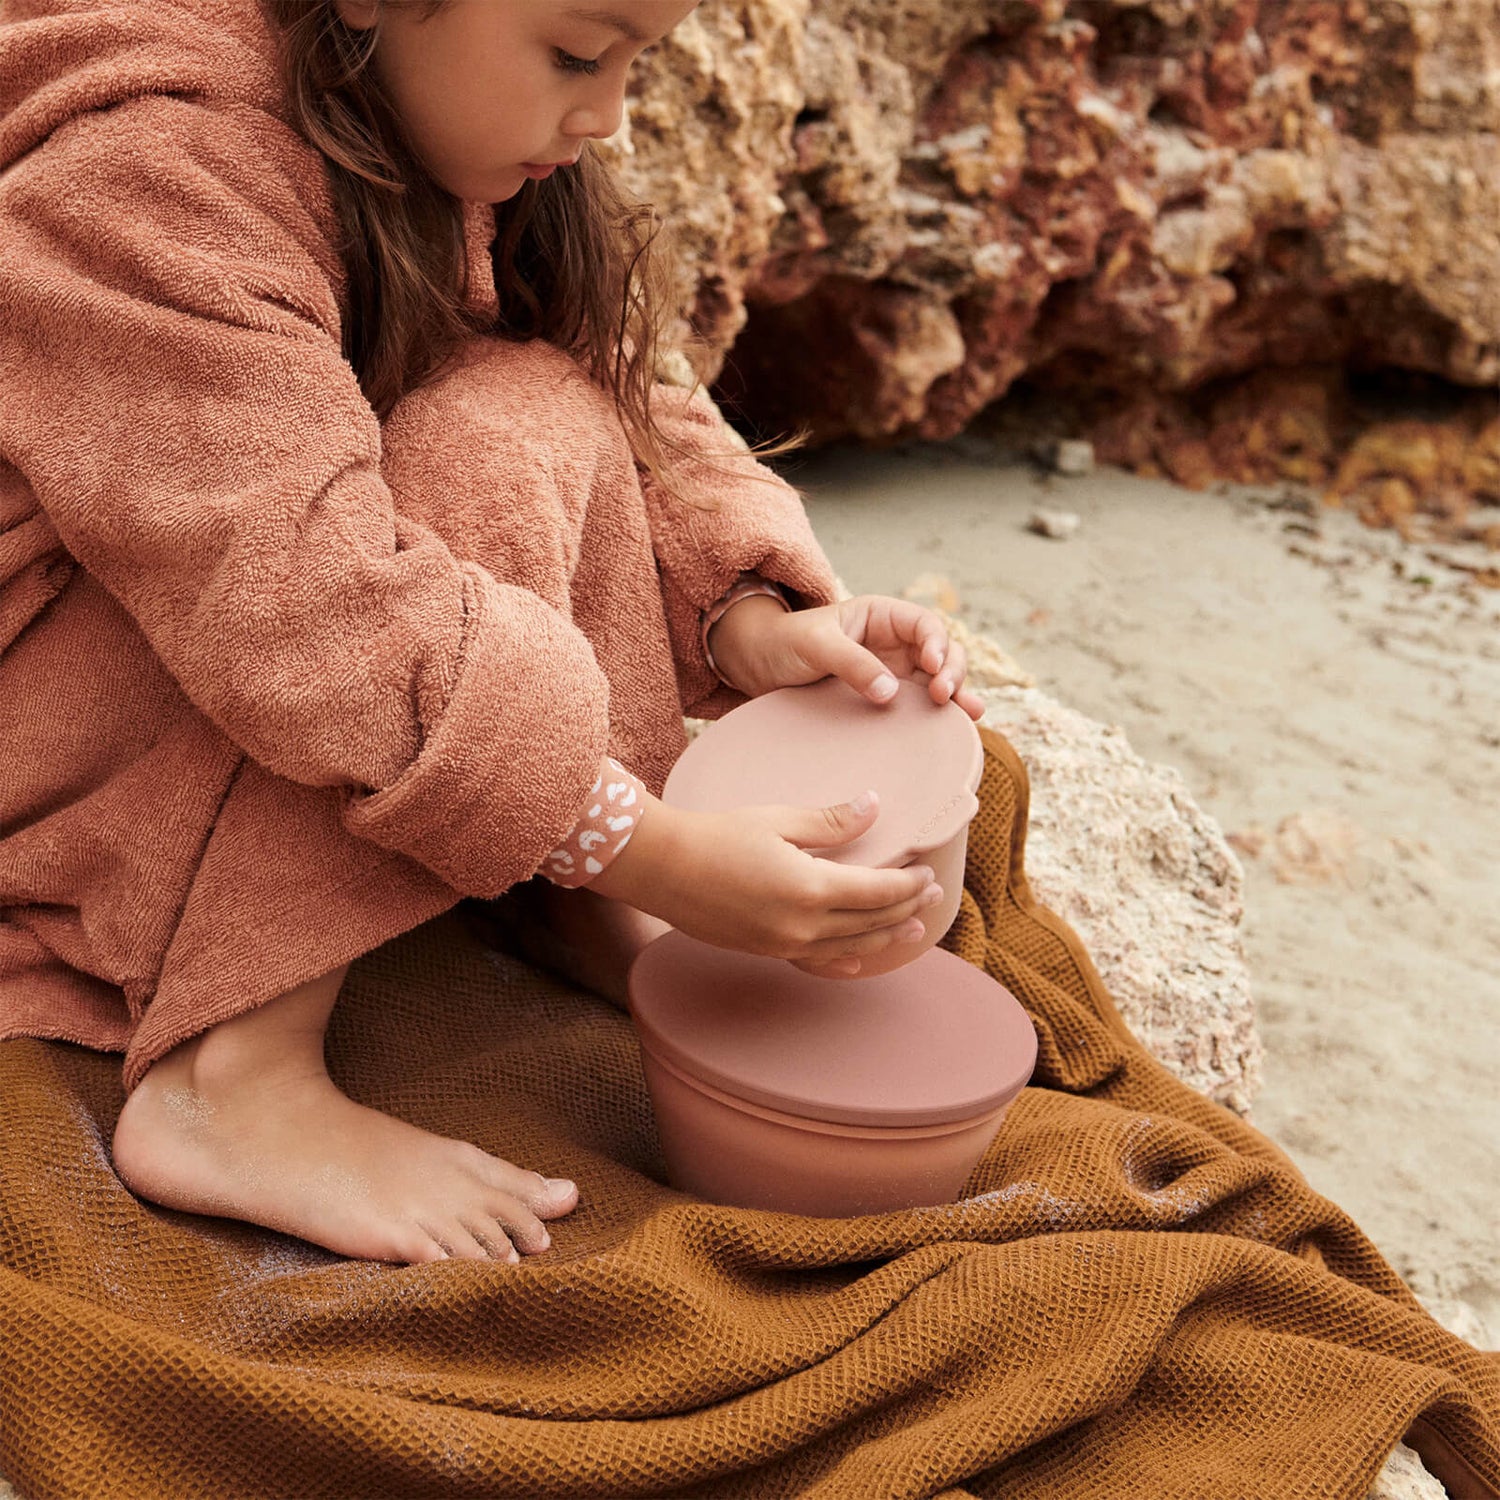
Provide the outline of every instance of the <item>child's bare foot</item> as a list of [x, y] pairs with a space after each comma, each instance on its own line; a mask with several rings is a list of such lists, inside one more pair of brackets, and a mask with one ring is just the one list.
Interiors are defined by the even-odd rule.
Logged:
[[323, 1033], [344, 972], [341, 968], [178, 1046], [152, 1066], [125, 1103], [114, 1136], [114, 1161], [120, 1177], [137, 1195], [171, 1208], [242, 1219], [307, 1239], [340, 1255], [408, 1263], [454, 1258], [511, 1260], [547, 1249], [550, 1239], [543, 1221], [567, 1215], [577, 1204], [577, 1188], [567, 1180], [552, 1181], [489, 1155], [474, 1145], [434, 1135], [355, 1103], [335, 1087], [323, 1066]]
[[609, 1000], [622, 1009], [628, 1009], [627, 975], [632, 961], [642, 949], [671, 928], [670, 924], [622, 901], [603, 896], [585, 887], [569, 889], [540, 880], [503, 898], [512, 903], [504, 923], [507, 940], [527, 960]]

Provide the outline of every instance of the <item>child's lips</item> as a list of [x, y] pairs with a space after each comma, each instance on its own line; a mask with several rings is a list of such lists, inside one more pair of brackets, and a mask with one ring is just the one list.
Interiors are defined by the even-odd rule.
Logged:
[[578, 159], [576, 156], [565, 160], [548, 163], [521, 163], [521, 168], [526, 175], [538, 180], [544, 179], [549, 176], [560, 167], [568, 167], [576, 164]]

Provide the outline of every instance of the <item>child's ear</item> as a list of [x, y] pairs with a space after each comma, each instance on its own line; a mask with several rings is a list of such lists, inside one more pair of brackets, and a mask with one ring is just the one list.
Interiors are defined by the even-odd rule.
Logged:
[[352, 30], [365, 30], [375, 25], [377, 19], [378, 7], [377, 0], [333, 0], [333, 5], [343, 23]]

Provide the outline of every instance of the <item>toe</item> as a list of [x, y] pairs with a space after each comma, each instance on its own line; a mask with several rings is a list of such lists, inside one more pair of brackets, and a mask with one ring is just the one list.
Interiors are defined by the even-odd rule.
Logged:
[[450, 1259], [488, 1260], [492, 1258], [489, 1251], [470, 1231], [462, 1222], [455, 1219], [425, 1225], [427, 1231]]
[[577, 1207], [579, 1196], [577, 1185], [568, 1179], [552, 1179], [542, 1178], [540, 1190], [526, 1196], [523, 1200], [535, 1215], [541, 1219], [558, 1218], [571, 1212]]
[[578, 1188], [570, 1179], [549, 1179], [535, 1172], [519, 1168], [498, 1158], [487, 1157], [481, 1174], [487, 1183], [508, 1197], [516, 1200], [538, 1219], [556, 1218], [571, 1212], [578, 1202]]
[[448, 1253], [429, 1231], [415, 1224], [398, 1231], [390, 1241], [387, 1254], [379, 1257], [406, 1264], [426, 1264], [448, 1258]]
[[539, 1218], [522, 1203], [511, 1196], [491, 1206], [492, 1217], [508, 1236], [508, 1242], [523, 1254], [538, 1254], [550, 1248], [552, 1238]]
[[482, 1246], [490, 1259], [511, 1264], [517, 1263], [520, 1258], [517, 1248], [503, 1223], [493, 1216], [476, 1216], [465, 1220], [465, 1227], [474, 1240]]

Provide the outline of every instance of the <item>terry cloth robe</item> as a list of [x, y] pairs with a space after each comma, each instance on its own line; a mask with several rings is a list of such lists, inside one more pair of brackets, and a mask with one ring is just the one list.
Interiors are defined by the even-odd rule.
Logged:
[[[683, 466], [701, 510], [665, 494], [636, 464], [610, 399], [558, 350], [476, 334], [448, 374], [409, 394], [381, 425], [340, 352], [346, 292], [326, 162], [290, 124], [271, 30], [254, 0], [5, 0], [0, 27], [0, 1037], [43, 1036], [126, 1052], [126, 1087], [174, 1044], [380, 945], [468, 896], [493, 897], [534, 874], [582, 813], [606, 752], [658, 792], [684, 743], [682, 713], [714, 718], [743, 700], [710, 672], [698, 633], [700, 614], [746, 569], [785, 585], [801, 608], [832, 602], [837, 585], [795, 492], [740, 451]], [[667, 430], [701, 456], [735, 444], [707, 399], [660, 388]], [[493, 208], [464, 205], [472, 309], [494, 316]]]

